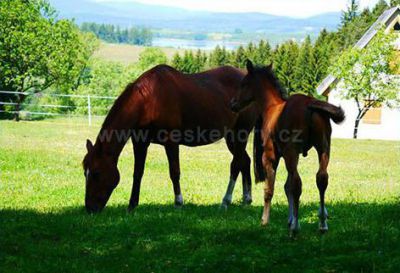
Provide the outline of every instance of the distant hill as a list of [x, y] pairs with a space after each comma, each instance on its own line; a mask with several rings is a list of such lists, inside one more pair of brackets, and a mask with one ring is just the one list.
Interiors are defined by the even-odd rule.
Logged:
[[59, 11], [60, 17], [67, 18], [75, 18], [77, 23], [88, 22], [105, 23], [119, 25], [123, 27], [134, 26], [144, 26], [159, 29], [168, 29], [197, 32], [233, 32], [238, 29], [244, 32], [258, 32], [279, 34], [298, 33], [302, 33], [306, 32], [311, 34], [319, 32], [321, 28], [334, 29], [338, 26], [340, 19], [340, 13], [331, 13], [323, 14], [305, 19], [299, 19], [260, 13], [218, 13], [203, 11], [191, 11], [179, 8], [146, 4], [134, 2], [95, 2], [91, 0], [50, 0], [53, 6]]

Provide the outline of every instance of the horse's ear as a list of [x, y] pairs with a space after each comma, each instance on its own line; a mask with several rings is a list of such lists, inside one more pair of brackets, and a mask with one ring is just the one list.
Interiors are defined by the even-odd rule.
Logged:
[[246, 66], [248, 73], [248, 74], [252, 74], [254, 70], [254, 67], [252, 62], [250, 62], [252, 61], [248, 59], [246, 62]]
[[88, 153], [92, 152], [93, 148], [93, 146], [92, 142], [88, 139], [87, 138], [86, 145], [86, 146]]
[[274, 66], [273, 67], [273, 62], [271, 62], [267, 67], [268, 69], [273, 70]]

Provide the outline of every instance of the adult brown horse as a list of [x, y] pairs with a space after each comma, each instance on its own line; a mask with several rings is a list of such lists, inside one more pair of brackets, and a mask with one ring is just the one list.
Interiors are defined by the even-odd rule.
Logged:
[[300, 229], [298, 219], [299, 201], [302, 190], [302, 182], [297, 169], [300, 153], [307, 157], [307, 153], [313, 146], [316, 150], [319, 158], [319, 169], [316, 176], [316, 180], [320, 195], [320, 205], [319, 214], [321, 231], [327, 231], [327, 211], [325, 207], [324, 197], [328, 182], [327, 168], [330, 154], [331, 132], [330, 118], [336, 123], [342, 122], [346, 116], [341, 108], [305, 95], [293, 95], [287, 98], [284, 90], [279, 83], [272, 70], [272, 66], [255, 68], [249, 60], [247, 66], [248, 73], [242, 81], [240, 92], [232, 103], [232, 110], [238, 112], [250, 105], [257, 108], [263, 119], [256, 124], [255, 135], [255, 158], [253, 158], [255, 166], [256, 181], [265, 181], [264, 194], [264, 209], [261, 223], [265, 225], [269, 222], [271, 201], [274, 193], [275, 174], [280, 158], [284, 159], [288, 175], [285, 186], [285, 191], [289, 205], [289, 215], [288, 222], [291, 235]]
[[146, 72], [135, 81], [127, 86], [125, 90], [116, 100], [104, 122], [94, 145], [87, 139], [87, 153], [83, 161], [83, 165], [86, 182], [85, 205], [88, 212], [97, 212], [102, 210], [106, 204], [112, 192], [119, 182], [119, 172], [117, 166], [119, 156], [128, 139], [132, 139], [135, 160], [132, 192], [129, 204], [129, 210], [133, 209], [139, 204], [140, 183], [143, 175], [147, 151], [150, 143], [156, 143], [164, 146], [169, 163], [169, 170], [175, 195], [175, 203], [178, 207], [183, 204], [180, 185], [179, 145], [196, 146], [210, 144], [224, 137], [228, 147], [233, 156], [230, 171], [230, 180], [227, 192], [223, 200], [225, 206], [231, 203], [233, 190], [238, 174], [242, 172], [243, 184], [243, 201], [251, 204], [251, 189], [250, 158], [245, 151], [249, 134], [254, 127], [257, 112], [255, 108], [249, 108], [237, 115], [230, 110], [230, 100], [237, 95], [244, 73], [237, 69], [227, 66], [192, 75], [184, 74], [166, 65], [159, 65]]

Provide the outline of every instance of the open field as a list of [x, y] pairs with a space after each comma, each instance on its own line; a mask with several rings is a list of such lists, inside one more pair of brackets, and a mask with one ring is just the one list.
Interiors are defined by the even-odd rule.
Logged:
[[84, 179], [81, 161], [85, 153], [85, 139], [95, 139], [99, 123], [89, 129], [84, 120], [64, 120], [56, 119], [31, 122], [0, 121], [0, 272], [257, 272], [400, 272], [400, 142], [333, 140], [331, 163], [329, 167], [330, 183], [327, 193], [327, 204], [330, 217], [328, 234], [318, 234], [318, 191], [315, 184], [317, 161], [315, 151], [300, 162], [300, 173], [303, 179], [303, 194], [301, 198], [301, 234], [294, 240], [289, 238], [286, 225], [287, 205], [283, 187], [286, 176], [282, 163], [279, 170], [270, 224], [266, 229], [260, 226], [262, 207], [262, 185], [253, 186], [254, 205], [245, 207], [240, 204], [241, 188], [240, 182], [235, 190], [234, 205], [226, 212], [218, 208], [228, 182], [230, 156], [223, 142], [199, 148], [181, 148], [182, 190], [186, 206], [179, 210], [173, 207], [172, 184], [169, 180], [167, 160], [162, 147], [154, 145], [150, 147], [141, 193], [140, 204], [133, 215], [126, 213], [131, 188], [133, 164], [130, 143], [123, 152], [120, 159], [121, 181], [104, 212], [93, 216], [87, 215], [83, 209]]
[[[98, 57], [107, 60], [120, 62], [124, 64], [129, 64], [137, 62], [139, 58], [140, 53], [145, 50], [146, 47], [142, 46], [131, 45], [125, 44], [116, 44], [102, 43], [99, 49], [94, 53], [94, 57]], [[176, 52], [184, 53], [184, 49], [166, 48], [160, 48], [166, 55], [170, 60]]]

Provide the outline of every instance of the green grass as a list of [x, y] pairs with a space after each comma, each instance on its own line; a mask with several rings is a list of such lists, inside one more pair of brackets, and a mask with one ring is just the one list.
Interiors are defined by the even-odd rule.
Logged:
[[182, 177], [181, 182], [185, 205], [180, 211], [173, 207], [173, 189], [169, 180], [167, 160], [162, 147], [155, 145], [150, 147], [142, 188], [140, 204], [134, 214], [127, 214], [126, 210], [130, 194], [133, 162], [129, 143], [120, 158], [121, 182], [103, 213], [92, 216], [86, 214], [83, 207], [84, 179], [81, 161], [85, 153], [85, 138], [95, 138], [99, 123], [89, 129], [83, 120], [72, 121], [56, 119], [31, 122], [0, 121], [0, 272], [400, 272], [400, 187], [400, 142], [339, 140], [333, 140], [331, 162], [329, 167], [330, 181], [327, 193], [327, 204], [330, 215], [328, 235], [319, 235], [317, 222], [318, 192], [315, 183], [315, 174], [318, 166], [315, 151], [299, 163], [303, 182], [303, 194], [301, 198], [301, 234], [295, 239], [290, 239], [287, 230], [287, 206], [283, 188], [286, 174], [282, 163], [279, 169], [271, 217], [271, 225], [266, 228], [260, 226], [262, 207], [262, 185], [253, 186], [254, 204], [247, 207], [240, 205], [241, 187], [239, 183], [235, 191], [234, 205], [226, 212], [220, 210], [219, 205], [228, 183], [230, 156], [223, 142], [199, 148], [181, 148]]

